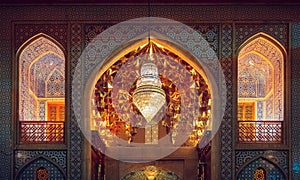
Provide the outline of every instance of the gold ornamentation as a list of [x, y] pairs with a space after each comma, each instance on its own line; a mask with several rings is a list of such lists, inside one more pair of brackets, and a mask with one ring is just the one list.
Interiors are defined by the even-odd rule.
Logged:
[[[159, 75], [161, 86], [165, 93], [167, 107], [165, 113], [160, 122], [166, 129], [166, 133], [173, 132], [171, 136], [173, 137], [180, 135], [180, 131], [177, 127], [181, 117], [181, 97], [189, 97], [192, 95], [185, 92], [180, 93], [175, 83], [166, 77], [174, 77], [174, 79], [187, 78], [181, 76], [186, 73], [180, 73], [177, 65], [179, 64], [185, 68], [189, 72], [192, 77], [191, 81], [197, 93], [199, 101], [199, 116], [191, 126], [194, 126], [194, 130], [185, 144], [185, 146], [195, 146], [203, 135], [206, 126], [210, 116], [211, 104], [211, 97], [209, 88], [204, 79], [193, 67], [174, 53], [161, 46], [156, 45], [156, 43], [153, 43], [153, 57], [156, 66], [166, 72], [160, 72], [166, 76]], [[96, 106], [96, 110], [93, 114], [96, 128], [97, 128], [101, 136], [110, 136], [110, 133], [117, 135], [116, 132], [124, 132], [122, 136], [117, 136], [131, 143], [132, 137], [137, 133], [130, 133], [138, 130], [128, 123], [130, 121], [130, 116], [126, 115], [126, 112], [133, 112], [141, 116], [141, 112], [134, 106], [133, 101], [134, 92], [137, 88], [137, 82], [134, 81], [129, 92], [125, 91], [119, 91], [118, 98], [118, 106], [121, 107], [121, 112], [116, 113], [112, 103], [111, 91], [112, 93], [114, 79], [117, 73], [125, 63], [131, 63], [132, 71], [138, 76], [139, 72], [139, 68], [141, 60], [137, 58], [140, 55], [146, 54], [149, 50], [149, 46], [142, 46], [135, 49], [123, 56], [104, 72], [98, 81], [95, 86], [95, 96], [93, 101]], [[123, 79], [131, 79], [130, 73], [122, 73], [121, 75]], [[130, 106], [125, 103], [129, 100]], [[124, 126], [119, 126], [116, 124], [124, 124]]]

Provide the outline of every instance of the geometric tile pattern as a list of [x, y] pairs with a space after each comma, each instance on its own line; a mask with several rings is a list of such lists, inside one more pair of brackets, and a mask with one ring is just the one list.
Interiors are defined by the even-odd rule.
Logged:
[[[187, 23], [188, 26], [193, 29], [197, 31], [209, 44], [212, 49], [218, 54], [219, 48], [219, 40], [218, 42], [219, 34], [219, 26], [220, 25], [211, 23], [207, 24], [195, 24]], [[100, 25], [98, 24], [85, 24], [84, 27], [85, 41], [85, 45], [87, 45], [94, 37], [102, 32], [106, 29], [113, 25], [114, 24], [107, 24], [101, 23]]]
[[12, 61], [11, 54], [12, 51], [11, 46], [11, 40], [8, 38], [11, 36], [10, 31], [10, 25], [9, 21], [5, 18], [3, 18], [0, 23], [1, 27], [0, 32], [1, 41], [0, 46], [1, 51], [0, 52], [1, 61], [0, 66], [0, 109], [1, 113], [0, 118], [0, 173], [0, 179], [3, 180], [11, 179], [11, 168], [10, 163], [11, 165], [12, 150], [11, 127], [11, 116], [12, 112], [11, 108], [12, 102], [11, 98], [12, 88], [12, 84], [11, 77], [12, 73], [11, 62]]
[[[31, 67], [27, 69], [31, 70], [30, 71], [30, 79], [29, 84], [30, 82], [30, 88], [37, 97], [51, 97], [52, 93], [47, 93], [50, 95], [46, 96], [45, 94], [46, 90], [46, 87], [49, 89], [49, 85], [46, 86], [46, 85], [45, 81], [50, 81], [51, 77], [50, 77], [52, 73], [55, 74], [54, 71], [55, 69], [55, 72], [59, 72], [63, 75], [64, 75], [65, 67], [65, 62], [64, 58], [62, 58], [52, 53], [54, 52], [50, 50], [50, 52], [46, 52], [46, 54], [39, 58], [40, 59], [34, 62], [31, 62]], [[64, 87], [65, 82], [62, 82], [60, 85]], [[62, 51], [62, 55], [63, 57], [63, 53]]]
[[[65, 62], [63, 58], [64, 54], [62, 50], [44, 34], [39, 35], [41, 36], [34, 37], [33, 42], [26, 45], [20, 54], [18, 58], [19, 62], [18, 68], [19, 68], [19, 107], [18, 111], [19, 113], [19, 121], [28, 120], [37, 120], [38, 100], [33, 96], [42, 97], [46, 97], [46, 90], [49, 84], [46, 84], [47, 79], [51, 79], [51, 73], [56, 69], [61, 71], [59, 72], [64, 72], [64, 68]], [[63, 88], [64, 90], [64, 83], [62, 83]], [[30, 88], [33, 93], [30, 93]]]
[[300, 72], [299, 74], [300, 64], [299, 62], [300, 58], [300, 23], [299, 23], [292, 24], [291, 28], [291, 33], [292, 38], [291, 45], [292, 49], [291, 50], [292, 54], [291, 69], [291, 80], [292, 78], [291, 85], [291, 113], [292, 111], [291, 118], [291, 145], [292, 149], [291, 153], [292, 159], [292, 179], [300, 179], [300, 143], [299, 138], [300, 120], [299, 122], [300, 116], [300, 90], [299, 92], [300, 86]]
[[[240, 57], [241, 57], [238, 62], [238, 79], [239, 83], [238, 88], [238, 96], [241, 98], [249, 98], [262, 97], [266, 96], [269, 91], [270, 91], [272, 87], [272, 83], [267, 83], [267, 79], [268, 80], [272, 81], [271, 71], [272, 72], [271, 66], [268, 62], [264, 60], [259, 56], [255, 54], [251, 53], [246, 55], [244, 55], [245, 53], [240, 52]], [[259, 86], [256, 89], [255, 86]], [[249, 49], [248, 53], [251, 50]], [[250, 66], [248, 65], [253, 65], [254, 66]], [[258, 83], [262, 83], [262, 85], [260, 84]]]
[[[181, 27], [172, 29], [170, 25], [165, 25], [160, 28], [161, 24], [158, 23], [158, 25], [152, 24], [151, 31], [161, 34], [166, 34], [166, 38], [172, 41], [177, 41], [178, 43], [186, 48], [191, 49], [191, 51], [195, 56], [203, 61], [213, 73], [220, 73], [216, 71], [216, 65], [213, 64], [214, 60], [214, 49], [218, 49], [218, 24], [204, 24], [203, 27], [201, 23], [193, 26], [199, 33], [203, 39], [198, 37], [198, 34], [193, 34], [184, 30]], [[125, 39], [137, 37], [146, 31], [145, 26], [139, 25], [135, 25], [129, 29], [130, 28], [121, 28], [117, 29], [113, 28], [110, 31], [106, 32], [108, 39], [104, 41], [109, 41], [109, 43], [105, 42], [105, 44], [94, 44], [90, 46], [90, 50], [87, 54], [92, 54], [91, 57], [101, 57], [103, 60], [108, 54], [110, 52], [116, 48], [116, 43], [123, 43]], [[105, 23], [103, 26], [98, 24], [85, 24], [84, 27], [85, 40], [84, 44], [87, 45], [87, 43], [91, 41], [95, 36], [103, 31], [111, 25]], [[84, 79], [88, 78], [89, 72], [92, 68], [97, 63], [95, 58], [91, 58], [82, 65], [86, 74], [85, 73]], [[101, 46], [106, 48], [96, 51]], [[129, 37], [124, 36], [128, 34]]]
[[15, 24], [15, 37], [17, 37], [15, 41], [15, 48], [16, 50], [26, 41], [32, 37], [40, 33], [43, 33], [50, 36], [64, 46], [62, 47], [67, 47], [67, 31], [68, 27], [67, 24]]
[[47, 169], [48, 173], [49, 176], [47, 177], [51, 180], [65, 180], [65, 174], [54, 164], [46, 159], [42, 157], [38, 158], [26, 166], [18, 173], [17, 179], [20, 180], [32, 180], [36, 179], [37, 173], [37, 169], [41, 168], [42, 167]]
[[[266, 103], [273, 108], [267, 110], [266, 113], [265, 119], [274, 120], [283, 120], [284, 98], [283, 90], [284, 65], [284, 54], [279, 49], [276, 45], [276, 42], [269, 41], [265, 35], [261, 33], [255, 35], [255, 39], [253, 39], [241, 48], [238, 55], [238, 78], [244, 77], [243, 78], [242, 82], [239, 78], [239, 89], [238, 93], [240, 98], [246, 98], [255, 97], [255, 95], [246, 94], [251, 92], [256, 93], [251, 91], [251, 87], [257, 91], [259, 91], [262, 96], [266, 96], [261, 94], [264, 90], [266, 95], [270, 91], [273, 84], [274, 92], [270, 94], [274, 96], [273, 100]], [[251, 85], [254, 81], [260, 81], [260, 84], [265, 84], [261, 86], [267, 87], [265, 88], [260, 88], [261, 85]], [[268, 60], [264, 60], [260, 57], [264, 57]], [[249, 66], [249, 62], [255, 66]], [[247, 79], [243, 79], [248, 77], [248, 83]], [[275, 83], [269, 83], [267, 82], [274, 82]], [[267, 65], [269, 61], [270, 65]], [[272, 76], [272, 72], [274, 73]], [[258, 74], [260, 75], [258, 78]], [[243, 89], [243, 91], [239, 90]], [[246, 92], [246, 90], [250, 92]]]
[[[10, 132], [10, 128], [11, 116], [10, 118], [11, 110], [11, 72], [7, 69], [12, 69], [6, 67], [10, 67], [10, 53], [3, 53], [6, 52], [11, 52], [10, 47], [10, 43], [2, 43], [1, 48], [4, 51], [1, 53], [1, 57], [4, 61], [0, 65], [0, 71], [1, 69], [0, 77], [2, 81], [0, 85], [1, 89], [0, 88], [1, 98], [1, 103], [6, 105], [0, 107], [2, 111], [5, 115], [5, 117], [0, 117], [0, 142], [2, 147], [6, 147], [7, 151], [3, 150], [6, 154], [10, 152], [9, 143]], [[229, 144], [231, 148], [233, 144], [232, 141], [232, 121], [232, 112], [230, 103], [226, 108], [226, 114], [223, 120], [227, 122], [222, 125], [222, 129], [225, 128], [221, 133], [226, 136], [222, 139], [222, 148], [225, 148], [222, 151], [222, 160], [221, 164], [222, 174], [222, 178], [228, 175], [228, 174], [223, 174], [230, 171], [230, 165], [232, 163], [232, 155], [229, 146]], [[70, 142], [71, 148], [74, 144], [74, 148], [70, 152], [70, 161], [71, 165], [70, 170], [71, 174], [74, 179], [80, 179], [77, 175], [79, 170], [82, 164], [79, 160], [74, 160], [76, 156], [81, 157], [82, 153], [80, 147], [82, 141], [82, 137], [79, 138], [78, 132], [76, 128], [76, 123], [71, 123], [70, 136], [74, 135], [74, 138], [70, 137], [71, 139], [71, 144]], [[78, 51], [82, 49], [80, 48], [81, 43], [77, 44], [76, 39], [77, 38], [81, 39], [81, 33], [78, 35], [74, 35], [73, 28], [82, 28], [72, 23], [71, 50], [71, 54], [73, 53], [78, 55]], [[223, 37], [225, 37], [223, 33], [228, 32], [230, 33], [229, 37], [232, 37], [232, 26], [231, 28], [231, 32], [227, 30], [223, 24], [222, 29], [222, 42], [221, 46], [222, 48], [221, 53], [223, 58], [223, 53], [229, 55], [224, 51], [228, 51], [228, 47], [232, 48], [232, 42], [223, 42]], [[224, 68], [225, 71], [231, 71], [232, 60], [225, 60], [221, 63], [225, 63]], [[71, 56], [71, 75], [74, 70], [74, 64], [76, 65], [77, 61], [76, 56]], [[8, 167], [3, 168], [0, 164], [0, 172], [2, 177], [9, 173]], [[230, 99], [232, 87], [232, 81], [231, 83], [228, 79], [227, 84], [228, 90], [227, 98]], [[293, 153], [293, 157], [300, 157], [296, 147], [300, 147], [295, 140], [296, 145], [292, 144], [295, 151]], [[0, 162], [10, 162], [9, 153], [8, 156], [0, 156]], [[300, 102], [294, 98], [292, 104], [293, 108], [300, 107]], [[92, 16], [90, 12], [86, 17], [80, 17], [79, 19], [85, 20], [88, 16], [92, 19], [96, 19], [98, 17], [94, 15]], [[61, 42], [60, 37], [62, 35], [57, 35], [56, 39], [62, 44], [66, 47], [67, 42]], [[183, 19], [191, 16], [190, 11], [185, 11]], [[292, 84], [292, 87], [300, 88], [300, 82], [296, 82]], [[120, 20], [120, 17], [118, 13], [114, 13], [111, 18], [114, 18]], [[292, 72], [296, 72], [296, 70], [300, 68], [299, 65], [292, 67]], [[44, 34], [50, 34], [52, 33], [47, 33], [50, 28], [46, 28], [46, 25], [42, 25], [45, 27], [41, 31], [48, 31]], [[110, 10], [108, 14], [107, 8], [103, 8], [105, 16], [109, 16]], [[297, 90], [292, 89], [292, 94], [297, 96]], [[25, 41], [21, 41], [17, 43], [16, 47], [18, 47]], [[296, 113], [292, 116], [296, 123], [297, 114]], [[72, 111], [71, 119], [75, 121], [75, 117]], [[77, 20], [75, 15], [76, 11], [70, 13], [74, 13], [74, 17], [69, 17]], [[63, 39], [67, 39], [67, 35], [63, 34]], [[229, 180], [232, 175], [229, 172], [229, 178], [224, 178]], [[37, 27], [33, 34], [38, 30], [42, 29]], [[28, 29], [23, 32], [33, 32]], [[163, 13], [168, 11], [167, 9], [163, 9], [167, 11], [160, 11]], [[286, 43], [279, 41], [287, 47]], [[24, 40], [28, 39], [23, 34]], [[44, 18], [45, 16], [44, 14], [39, 18]], [[226, 75], [232, 75], [232, 73], [226, 73]], [[170, 18], [174, 15], [173, 14], [169, 14]], [[300, 129], [300, 127], [296, 125], [295, 129], [296, 128]], [[138, 13], [138, 15], [143, 15], [143, 13]], [[137, 15], [132, 15], [129, 17], [133, 17]], [[68, 27], [61, 28], [65, 30]], [[230, 14], [230, 10], [226, 13]], [[297, 65], [295, 61], [293, 65]], [[89, 8], [84, 9], [89, 11]], [[230, 101], [228, 101], [232, 102], [232, 96]], [[200, 10], [197, 7], [196, 10]], [[256, 35], [256, 32], [252, 33]], [[30, 37], [33, 35], [27, 35]], [[243, 40], [243, 37], [239, 38]], [[9, 44], [6, 47], [5, 44]], [[232, 76], [227, 78], [230, 79]], [[62, 13], [58, 15], [63, 15]], [[35, 17], [30, 17], [33, 19]], [[299, 32], [299, 27], [297, 31]], [[282, 39], [287, 39], [286, 37]], [[226, 163], [231, 163], [229, 164], [224, 164]], [[9, 177], [5, 179], [10, 179]], [[300, 179], [299, 177], [295, 179]], [[214, 9], [217, 11], [218, 9]], [[131, 10], [134, 11], [134, 9]], [[164, 8], [166, 7], [161, 7]], [[95, 8], [95, 9], [100, 10]], [[21, 25], [24, 26], [26, 25]], [[289, 31], [284, 31], [287, 32]], [[298, 58], [299, 60], [299, 55]], [[228, 131], [230, 132], [225, 132]], [[296, 132], [298, 131], [293, 131]]]
[[29, 162], [32, 161], [37, 158], [42, 157], [46, 158], [49, 160], [50, 160], [57, 165], [66, 173], [67, 161], [67, 152], [65, 151], [49, 151], [51, 150], [43, 151], [31, 151], [19, 150], [15, 152], [15, 172], [17, 172], [24, 166]]
[[[236, 173], [240, 171], [245, 165], [251, 162], [259, 157], [266, 159], [275, 165], [281, 168], [285, 174], [288, 174], [289, 168], [288, 164], [289, 158], [289, 152], [287, 151], [258, 151], [256, 150], [252, 151], [248, 151], [244, 150], [242, 151], [235, 151], [235, 169]], [[259, 166], [255, 167], [258, 168]]]
[[288, 24], [281, 23], [275, 24], [269, 23], [271, 24], [256, 24], [250, 23], [252, 24], [246, 23], [248, 24], [236, 24], [235, 27], [236, 39], [236, 43], [235, 47], [237, 48], [250, 37], [260, 32], [263, 32], [271, 36], [281, 43], [284, 48], [287, 49], [288, 47]]
[[89, 42], [91, 42], [93, 38], [94, 38], [99, 34], [101, 33], [108, 28], [114, 24], [106, 24], [102, 23], [100, 24], [84, 24], [84, 32], [85, 46], [87, 46]]
[[46, 85], [47, 85], [46, 93], [47, 97], [64, 97], [65, 93], [65, 79], [64, 72], [60, 72], [59, 70], [55, 70], [49, 78]]
[[[83, 153], [82, 155], [83, 143], [83, 136], [79, 127], [78, 127], [76, 118], [74, 113], [72, 109], [71, 111], [70, 128], [69, 132], [70, 144], [69, 148], [70, 152], [69, 167], [69, 178], [73, 180], [81, 180], [82, 178], [82, 165], [83, 167], [82, 161]], [[73, 79], [75, 68], [77, 64], [82, 51], [82, 27], [80, 24], [71, 24], [71, 63], [70, 61], [71, 67], [70, 65], [71, 73], [71, 81], [72, 83]], [[69, 97], [70, 101], [70, 105], [74, 99], [70, 98]], [[72, 92], [71, 84], [69, 84], [69, 87]]]
[[[249, 38], [258, 33], [262, 32], [272, 37], [276, 40], [288, 51], [289, 38], [289, 27], [287, 23], [271, 23], [267, 24], [251, 23], [239, 23], [235, 24], [235, 47], [234, 52], [237, 52], [238, 48]], [[286, 164], [280, 164], [281, 168], [286, 167], [288, 167], [289, 162], [287, 157], [287, 159], [284, 163]], [[272, 106], [270, 106], [270, 103], [265, 104], [267, 105], [266, 110], [271, 110]], [[236, 162], [236, 166], [244, 166], [241, 164], [237, 164], [241, 162]], [[280, 157], [280, 153], [273, 156], [279, 156], [278, 159]], [[286, 66], [282, 65], [283, 69]], [[284, 153], [288, 154], [288, 151]], [[295, 88], [291, 88], [292, 90]], [[252, 163], [252, 165], [254, 164], [256, 163]], [[293, 69], [293, 64], [292, 67]], [[294, 99], [296, 98], [291, 98]], [[267, 175], [268, 177], [268, 172]]]
[[251, 162], [244, 167], [243, 170], [238, 173], [237, 178], [239, 180], [251, 180], [255, 179], [254, 177], [255, 171], [259, 168], [261, 168], [266, 171], [266, 179], [271, 180], [286, 180], [286, 176], [284, 174], [276, 165], [269, 161], [261, 157]]
[[[14, 171], [16, 173], [22, 169], [25, 174], [24, 174], [18, 178], [23, 179], [31, 179], [31, 175], [35, 175], [35, 168], [38, 168], [38, 165], [45, 166], [48, 170], [50, 179], [55, 177], [56, 178], [64, 179], [65, 175], [67, 171], [67, 151], [27, 151], [21, 150], [23, 151], [15, 151], [14, 157], [15, 164]], [[21, 45], [25, 43], [29, 39], [38, 34], [43, 33], [47, 40], [47, 36], [53, 38], [57, 41], [66, 49], [67, 45], [67, 34], [68, 24], [50, 24], [52, 23], [44, 24], [33, 24], [15, 23], [14, 26], [14, 30], [13, 34], [15, 37], [13, 44], [14, 44], [14, 48], [13, 52], [17, 52]], [[39, 113], [39, 117], [44, 118], [45, 109], [41, 109]], [[34, 48], [31, 55], [41, 52], [35, 49]], [[18, 69], [20, 69], [16, 59], [14, 66]], [[63, 52], [60, 50], [61, 57], [65, 57]], [[28, 166], [22, 167], [30, 162], [31, 162]], [[42, 101], [40, 105], [45, 104]], [[57, 47], [58, 50], [62, 47]], [[44, 46], [37, 46], [40, 47], [46, 47]], [[10, 166], [6, 166], [7, 169]], [[16, 76], [12, 78], [17, 78]], [[8, 106], [8, 103], [5, 104]], [[10, 95], [6, 97], [10, 97]], [[28, 176], [26, 174], [29, 173]]]
[[221, 24], [221, 31], [221, 58], [220, 58], [223, 71], [224, 71], [224, 75], [227, 88], [227, 103], [223, 119], [221, 126], [221, 165], [220, 163], [221, 179], [224, 180], [232, 180], [233, 178], [233, 125], [232, 106], [233, 98], [232, 89], [233, 85], [232, 78], [232, 71], [233, 59], [232, 61], [233, 53], [233, 29], [232, 24]]
[[[121, 28], [114, 31], [110, 30], [105, 32], [110, 39], [104, 42], [98, 41], [91, 43], [89, 51], [93, 56], [99, 59], [87, 57], [87, 61], [78, 62], [79, 55], [83, 48], [81, 45], [86, 45], [97, 35], [112, 25], [108, 24], [96, 24], [83, 24], [81, 27], [80, 24], [72, 24], [71, 29], [72, 33], [71, 38], [71, 78], [76, 80], [76, 88], [81, 86], [85, 87], [84, 83], [87, 81], [92, 70], [108, 55], [116, 48], [115, 42], [123, 41], [128, 42], [133, 37], [139, 36], [141, 34], [145, 31], [145, 27], [137, 25], [129, 29], [127, 28]], [[152, 30], [167, 36], [171, 40], [183, 46], [187, 49], [191, 50], [194, 56], [200, 59], [209, 59], [203, 62], [212, 73], [214, 75], [219, 75], [215, 65], [220, 63], [214, 59], [214, 53], [210, 50], [217, 50], [219, 45], [218, 41], [219, 39], [219, 24], [196, 24], [198, 25], [191, 26], [199, 32], [206, 41], [204, 41], [196, 35], [190, 32], [186, 32], [179, 28], [177, 29], [167, 25], [160, 27], [151, 26]], [[80, 98], [81, 94], [77, 94], [72, 100], [76, 102], [81, 102]], [[70, 172], [71, 171], [78, 171], [79, 166], [78, 164], [76, 169], [72, 161]], [[72, 113], [71, 131], [74, 131], [73, 124], [75, 121]], [[79, 72], [74, 73], [74, 70], [77, 63]], [[75, 159], [75, 153], [72, 149], [71, 157]], [[71, 172], [71, 176], [76, 176], [78, 173]], [[76, 104], [78, 108], [83, 108], [81, 104]], [[72, 144], [76, 144], [81, 141], [71, 142]], [[84, 38], [84, 42], [81, 42], [82, 35]], [[231, 68], [231, 65], [227, 63], [227, 67]], [[84, 32], [81, 34], [82, 28]], [[213, 64], [210, 67], [209, 63]], [[80, 90], [76, 92], [83, 92]], [[71, 134], [71, 141], [73, 137]], [[191, 41], [187, 40], [191, 39]]]
[[209, 43], [210, 47], [214, 50], [216, 54], [219, 54], [219, 24], [213, 24], [215, 23], [207, 24], [197, 24], [187, 23], [188, 26], [195, 30], [202, 35], [203, 38]]

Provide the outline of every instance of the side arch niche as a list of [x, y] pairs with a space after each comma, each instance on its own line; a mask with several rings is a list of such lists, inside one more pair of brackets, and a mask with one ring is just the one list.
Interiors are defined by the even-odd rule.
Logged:
[[45, 34], [41, 33], [31, 38], [22, 45], [17, 52], [18, 66], [18, 119], [18, 126], [20, 127], [19, 142], [22, 143], [31, 143], [64, 142], [65, 100], [65, 56], [63, 47], [54, 39]]
[[260, 168], [264, 170], [266, 175], [265, 179], [274, 179], [283, 180], [287, 179], [287, 177], [281, 168], [280, 168], [275, 164], [272, 162], [268, 160], [263, 157], [259, 157], [250, 162], [239, 171], [237, 175], [237, 179], [240, 180], [251, 180], [256, 179], [261, 180], [257, 177], [261, 177], [262, 176], [257, 176], [257, 169]]
[[37, 179], [38, 174], [36, 173], [42, 173], [37, 170], [44, 169], [46, 170], [42, 172], [44, 174], [40, 174], [40, 179], [43, 180], [43, 177], [48, 176], [48, 179], [53, 179], [62, 180], [66, 180], [65, 175], [60, 168], [56, 167], [58, 166], [56, 165], [47, 159], [43, 157], [40, 157], [30, 162], [19, 171], [17, 175], [16, 179], [21, 180], [30, 180]]
[[237, 110], [239, 133], [238, 141], [244, 143], [259, 142], [263, 142], [284, 143], [284, 128], [285, 96], [285, 68], [286, 52], [282, 45], [273, 38], [264, 33], [258, 33], [242, 44], [238, 51], [238, 70], [237, 77], [238, 83], [237, 87], [238, 93], [238, 103]]

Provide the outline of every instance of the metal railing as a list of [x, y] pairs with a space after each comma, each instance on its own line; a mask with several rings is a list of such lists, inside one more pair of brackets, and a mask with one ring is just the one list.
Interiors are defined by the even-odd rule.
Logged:
[[28, 143], [63, 143], [64, 141], [64, 130], [65, 122], [63, 121], [19, 121], [19, 135], [20, 139], [19, 139], [21, 144]]
[[265, 142], [274, 143], [281, 143], [283, 139], [283, 121], [238, 121], [239, 134], [238, 137], [239, 142], [244, 143], [267, 143]]

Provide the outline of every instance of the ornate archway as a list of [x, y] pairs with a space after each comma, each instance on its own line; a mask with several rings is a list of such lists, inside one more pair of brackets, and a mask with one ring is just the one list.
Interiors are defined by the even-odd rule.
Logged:
[[240, 48], [238, 55], [238, 114], [239, 136], [238, 141], [242, 143], [265, 142], [284, 143], [284, 128], [285, 97], [284, 93], [285, 83], [285, 59], [286, 53], [283, 47], [276, 40], [264, 33], [259, 33], [248, 39]]
[[18, 92], [18, 121], [17, 123], [20, 128], [19, 139], [19, 144], [32, 143], [63, 143], [64, 141], [65, 106], [65, 56], [63, 47], [55, 40], [46, 34], [40, 33], [31, 38], [20, 47], [17, 54], [18, 62], [18, 77], [19, 81]]
[[256, 179], [258, 175], [257, 170], [258, 168], [262, 168], [264, 170], [265, 174], [264, 178], [267, 179], [286, 179], [287, 177], [286, 175], [281, 168], [280, 168], [274, 163], [263, 157], [256, 157], [258, 158], [254, 159], [251, 161], [238, 172], [237, 177], [238, 180], [249, 180]]
[[[94, 121], [85, 121], [92, 120], [94, 115], [98, 116], [96, 112], [93, 112], [93, 108], [95, 93], [94, 88], [98, 81], [105, 72], [108, 69], [119, 59], [133, 50], [146, 44], [148, 32], [143, 25], [135, 24], [133, 25], [129, 23], [130, 27], [130, 31], [123, 32], [127, 25], [127, 21], [119, 27], [117, 26], [110, 29], [101, 34], [92, 41], [86, 49], [88, 49], [82, 55], [75, 72], [73, 83], [72, 100], [75, 114], [78, 122], [82, 130], [86, 137], [91, 137], [90, 129], [95, 130], [95, 126]], [[191, 65], [199, 74], [200, 70], [205, 76], [211, 92], [206, 95], [211, 95], [207, 102], [209, 105], [211, 102], [211, 119], [216, 121], [208, 125], [209, 128], [206, 134], [209, 140], [217, 131], [222, 118], [222, 109], [225, 109], [225, 102], [222, 100], [226, 94], [226, 89], [221, 94], [220, 91], [225, 87], [223, 79], [223, 73], [216, 55], [207, 42], [197, 33], [190, 29], [186, 30], [182, 29], [170, 34], [176, 22], [169, 24], [162, 24], [163, 28], [151, 27], [151, 38], [159, 45], [171, 52], [176, 52], [178, 57], [186, 57], [190, 60], [187, 64]], [[182, 35], [190, 37], [188, 38], [175, 38]], [[124, 154], [118, 153], [118, 157], [125, 158]], [[132, 160], [132, 156], [128, 156], [124, 160]], [[119, 45], [115, 42], [121, 42], [126, 44]], [[112, 85], [106, 84], [107, 90]], [[125, 141], [125, 143], [119, 143], [119, 145], [129, 144]], [[125, 35], [119, 40], [120, 34]], [[208, 102], [211, 97], [214, 99]], [[128, 139], [125, 137], [122, 142]], [[147, 152], [152, 151], [147, 148]], [[102, 107], [99, 106], [100, 112]], [[208, 109], [204, 114], [208, 113]], [[108, 147], [104, 151], [107, 152]], [[116, 61], [111, 60], [116, 58]], [[100, 118], [102, 113], [99, 113]], [[119, 150], [114, 151], [119, 153]], [[103, 123], [104, 126], [108, 125]]]
[[[17, 174], [16, 179], [39, 179], [36, 177], [40, 177], [41, 180], [45, 177], [47, 177], [47, 179], [54, 179], [63, 180], [66, 178], [65, 175], [61, 169], [56, 164], [44, 157], [39, 157], [27, 163]], [[47, 170], [41, 172], [37, 170], [42, 169]]]

